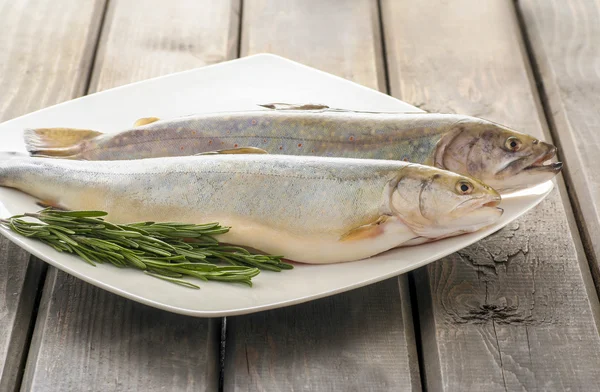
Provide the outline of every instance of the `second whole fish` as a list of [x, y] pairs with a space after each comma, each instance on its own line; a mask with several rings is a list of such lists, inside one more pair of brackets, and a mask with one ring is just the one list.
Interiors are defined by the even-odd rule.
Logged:
[[317, 156], [394, 160], [425, 164], [476, 178], [503, 193], [530, 187], [551, 179], [561, 170], [562, 163], [545, 163], [555, 156], [557, 148], [536, 138], [483, 119], [463, 115], [424, 113], [374, 113], [333, 109], [320, 105], [307, 105], [267, 104], [260, 110], [200, 114], [166, 120], [146, 118], [137, 122], [137, 126], [112, 133], [62, 128], [43, 128], [26, 130], [25, 137], [28, 150], [34, 156], [87, 160], [121, 160], [192, 155], [216, 150], [249, 147], [260, 148], [271, 154]]

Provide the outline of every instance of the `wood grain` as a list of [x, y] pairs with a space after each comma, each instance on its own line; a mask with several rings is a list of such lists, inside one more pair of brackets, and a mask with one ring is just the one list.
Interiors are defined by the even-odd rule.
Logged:
[[216, 390], [218, 375], [219, 323], [215, 321], [178, 315], [145, 306], [99, 289], [53, 268], [48, 273], [47, 285], [40, 306], [40, 312], [23, 383], [23, 391], [161, 391], [167, 390], [186, 391]]
[[90, 86], [90, 92], [98, 91], [145, 79], [225, 61], [237, 57], [240, 0], [208, 1], [179, 0], [171, 1], [151, 0], [142, 2], [122, 0], [110, 1], [103, 33]]
[[[465, 391], [528, 390], [552, 391], [573, 390], [597, 390], [600, 373], [600, 340], [595, 317], [598, 313], [598, 301], [592, 286], [585, 258], [577, 250], [578, 237], [568, 223], [569, 203], [555, 190], [547, 199], [521, 219], [482, 241], [415, 273], [424, 360], [426, 385], [429, 390]], [[382, 10], [392, 94], [429, 111], [454, 112], [480, 116], [547, 139], [548, 135], [525, 54], [513, 3], [502, 0], [460, 0], [449, 2], [442, 0], [396, 1], [384, 0]]]
[[[0, 38], [0, 122], [82, 95], [85, 87], [105, 1], [90, 1], [80, 4], [75, 0], [68, 0], [57, 3], [51, 3], [41, 0], [0, 1], [0, 24], [2, 31]], [[30, 260], [30, 255], [2, 237], [0, 241], [0, 391], [17, 390], [29, 338], [28, 333], [34, 309], [34, 304], [41, 276], [45, 270], [45, 264], [37, 260]]]
[[[420, 390], [420, 380], [412, 322], [412, 317], [406, 275], [361, 289], [293, 307], [228, 319], [224, 391], [265, 391], [332, 390], [347, 391]], [[272, 52], [377, 89], [384, 89], [385, 79], [380, 42], [377, 2], [368, 0], [354, 0], [341, 3], [334, 0], [287, 1], [245, 0], [242, 15], [242, 55]]]
[[27, 353], [30, 325], [35, 317], [34, 310], [34, 305], [43, 274], [46, 269], [45, 264], [34, 258], [22, 249], [3, 238], [0, 242], [0, 361], [0, 391], [13, 391], [18, 389], [24, 361]]
[[[73, 390], [100, 391], [158, 391], [171, 390], [184, 391], [217, 390], [219, 374], [219, 320], [185, 317], [154, 309], [116, 296], [52, 269], [49, 273], [24, 377], [24, 390], [56, 391]], [[110, 2], [97, 56], [90, 91], [110, 88], [124, 83], [197, 67], [213, 62], [228, 59], [233, 55], [238, 26], [238, 0], [220, 2], [185, 0], [132, 2], [119, 0]]]
[[225, 382], [225, 391], [237, 390], [250, 391], [374, 391], [419, 390], [419, 376], [413, 363], [417, 358], [407, 355], [405, 331], [407, 327], [399, 298], [397, 278], [327, 298], [287, 308], [257, 313], [253, 315], [228, 318], [226, 347]]
[[600, 155], [597, 150], [600, 145], [599, 120], [600, 105], [598, 98], [600, 91], [600, 48], [598, 44], [600, 37], [600, 3], [595, 0], [575, 0], [567, 2], [554, 0], [535, 1], [527, 0], [519, 2], [519, 9], [524, 20], [532, 51], [545, 92], [544, 101], [555, 138], [559, 144], [561, 157], [565, 162], [565, 176], [583, 234], [584, 241], [598, 290], [600, 291], [600, 207]]
[[273, 53], [378, 90], [385, 90], [385, 76], [381, 51], [381, 42], [379, 18], [376, 0], [351, 0], [342, 2], [333, 0], [320, 1], [316, 0], [248, 0], [244, 2], [242, 25], [241, 50], [243, 55], [255, 54], [264, 52]]

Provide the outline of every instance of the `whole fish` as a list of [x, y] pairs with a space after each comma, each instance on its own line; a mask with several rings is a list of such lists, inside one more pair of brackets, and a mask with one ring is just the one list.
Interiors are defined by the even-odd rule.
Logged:
[[508, 192], [532, 186], [553, 178], [561, 169], [562, 163], [543, 164], [555, 156], [556, 148], [552, 145], [492, 122], [464, 115], [419, 113], [376, 113], [331, 109], [323, 105], [308, 105], [266, 104], [262, 110], [200, 114], [163, 121], [156, 118], [141, 118], [135, 127], [115, 133], [104, 134], [95, 131], [60, 128], [31, 129], [25, 132], [27, 148], [33, 156], [41, 156], [88, 160], [120, 160], [191, 155], [214, 150], [247, 147], [261, 148], [271, 154], [322, 156], [398, 160], [429, 165], [477, 178], [501, 192]]
[[232, 229], [219, 237], [220, 241], [253, 248], [304, 263], [332, 263], [362, 259], [396, 247], [421, 243], [477, 230], [493, 223], [501, 216], [500, 197], [496, 191], [474, 179], [432, 167], [398, 161], [275, 155], [214, 155], [145, 159], [129, 161], [79, 161], [56, 159], [42, 159], [3, 153], [0, 157], [0, 186], [13, 187], [53, 205], [76, 210], [103, 210], [108, 212], [108, 219], [115, 222], [158, 221], [179, 221], [189, 223], [218, 222]]

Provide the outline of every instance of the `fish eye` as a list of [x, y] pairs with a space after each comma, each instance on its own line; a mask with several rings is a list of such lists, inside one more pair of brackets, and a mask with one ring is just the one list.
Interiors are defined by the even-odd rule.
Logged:
[[473, 186], [470, 182], [464, 180], [460, 180], [462, 181], [457, 182], [456, 187], [457, 192], [462, 195], [467, 195], [472, 193], [474, 187]]
[[522, 145], [522, 143], [518, 138], [514, 137], [509, 137], [508, 139], [507, 137], [505, 144], [505, 148], [509, 151], [515, 152], [519, 151]]

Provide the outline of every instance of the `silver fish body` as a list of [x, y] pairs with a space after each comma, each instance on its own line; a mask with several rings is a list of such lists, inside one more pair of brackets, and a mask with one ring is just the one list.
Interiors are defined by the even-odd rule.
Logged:
[[79, 161], [15, 156], [0, 158], [0, 185], [16, 188], [45, 201], [70, 209], [103, 210], [109, 212], [108, 219], [115, 222], [156, 221], [178, 221], [192, 223], [218, 222], [233, 229], [220, 237], [222, 241], [283, 255], [292, 260], [310, 263], [332, 263], [366, 258], [395, 247], [432, 240], [475, 230], [493, 223], [502, 213], [497, 207], [499, 196], [495, 191], [475, 180], [439, 169], [396, 161], [265, 155], [213, 155], [121, 161]]
[[87, 160], [121, 160], [192, 155], [216, 150], [249, 147], [261, 148], [271, 154], [398, 160], [431, 165], [477, 178], [500, 191], [511, 191], [535, 185], [551, 178], [560, 171], [562, 164], [543, 164], [555, 155], [556, 148], [535, 138], [485, 120], [463, 115], [424, 113], [385, 113], [363, 112], [330, 109], [326, 108], [316, 110], [312, 108], [296, 110], [271, 109], [235, 112], [207, 113], [161, 121], [157, 119], [142, 121], [143, 125], [113, 133], [103, 134], [98, 132], [63, 129], [35, 129], [25, 131], [26, 144], [32, 155]]
[[[273, 154], [382, 159], [423, 162], [430, 157], [440, 138], [462, 116], [437, 114], [432, 115], [371, 113], [336, 111], [257, 110], [238, 112], [210, 113], [153, 122], [149, 124], [99, 136], [85, 141], [61, 153], [64, 157], [87, 160], [116, 160], [191, 155], [216, 150], [250, 146], [263, 149]], [[45, 152], [31, 148], [32, 152], [41, 155]]]

